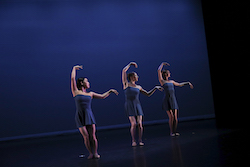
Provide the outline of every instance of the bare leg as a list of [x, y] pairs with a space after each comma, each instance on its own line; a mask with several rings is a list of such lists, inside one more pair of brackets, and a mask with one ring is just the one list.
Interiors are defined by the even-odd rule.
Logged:
[[134, 116], [129, 116], [129, 121], [130, 119], [131, 126], [130, 130], [132, 139], [132, 146], [136, 146], [135, 134], [136, 128], [136, 120]]
[[88, 130], [87, 132], [86, 126], [82, 126], [84, 127], [80, 127], [79, 130], [82, 135], [84, 139], [84, 143], [86, 147], [89, 152], [90, 156], [89, 154], [89, 157], [93, 157], [92, 149], [91, 149], [89, 137]]
[[174, 135], [173, 132], [174, 132], [173, 128], [174, 128], [173, 122], [174, 124], [174, 116], [172, 110], [171, 110], [167, 111], [167, 112], [169, 119], [170, 135], [173, 136]]
[[179, 135], [179, 133], [176, 133], [176, 131], [178, 123], [178, 111], [179, 110], [175, 109], [174, 114], [174, 128], [173, 126], [174, 130], [173, 128], [173, 133], [175, 133], [175, 135]]
[[142, 142], [143, 129], [142, 120], [142, 115], [138, 116], [137, 117], [138, 128], [139, 134], [139, 145], [142, 146], [145, 144]]
[[[96, 133], [96, 129], [95, 124], [94, 124], [87, 126], [87, 129], [89, 133], [90, 138], [89, 136], [91, 143], [92, 141], [92, 146], [94, 154], [94, 158], [100, 158], [100, 156], [97, 151], [98, 146], [98, 142], [95, 134]], [[93, 156], [92, 157], [93, 159]]]

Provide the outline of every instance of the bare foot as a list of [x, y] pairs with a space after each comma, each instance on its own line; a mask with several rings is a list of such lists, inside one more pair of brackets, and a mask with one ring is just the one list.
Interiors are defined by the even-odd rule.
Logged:
[[97, 153], [95, 153], [94, 156], [95, 159], [99, 159], [100, 157], [101, 156]]
[[171, 138], [172, 137], [175, 137], [175, 133], [170, 133]]
[[91, 153], [88, 157], [88, 159], [93, 159], [94, 155], [92, 154]]
[[138, 146], [137, 145], [137, 143], [136, 142], [132, 142], [132, 147]]
[[144, 143], [143, 142], [139, 142], [140, 147], [141, 146], [144, 146]]

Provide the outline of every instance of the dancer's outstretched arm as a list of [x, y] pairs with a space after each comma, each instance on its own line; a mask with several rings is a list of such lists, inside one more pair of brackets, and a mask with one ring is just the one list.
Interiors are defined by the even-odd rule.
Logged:
[[102, 94], [100, 94], [93, 92], [89, 92], [91, 93], [93, 98], [104, 99], [108, 97], [111, 93], [115, 93], [116, 95], [120, 94], [114, 89], [110, 89], [110, 90]]
[[71, 74], [71, 91], [73, 96], [75, 96], [75, 94], [78, 89], [77, 88], [76, 81], [75, 77], [76, 79], [76, 70], [83, 69], [83, 66], [82, 66], [77, 65], [73, 67]]
[[164, 65], [168, 66], [166, 65], [170, 66], [170, 64], [166, 62], [162, 62], [160, 66], [158, 68], [158, 79], [161, 85], [165, 84], [164, 83], [164, 80], [162, 76], [162, 73], [161, 72]]
[[126, 73], [128, 69], [129, 69], [131, 65], [133, 65], [137, 68], [138, 67], [136, 63], [134, 62], [130, 62], [128, 65], [123, 68], [122, 73], [122, 77], [123, 89], [126, 89], [128, 86], [127, 76]]
[[184, 82], [180, 83], [173, 81], [171, 82], [176, 86], [177, 86], [181, 87], [185, 85], [189, 85], [192, 90], [193, 88], [193, 84], [192, 86], [191, 82]]
[[144, 90], [141, 86], [140, 91], [145, 95], [149, 97], [150, 96], [158, 89], [158, 90], [163, 91], [164, 89], [160, 86], [155, 86], [154, 88], [149, 91]]

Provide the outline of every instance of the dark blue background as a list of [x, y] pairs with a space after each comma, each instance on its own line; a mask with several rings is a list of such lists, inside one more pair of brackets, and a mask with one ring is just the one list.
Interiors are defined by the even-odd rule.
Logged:
[[[0, 7], [0, 56], [0, 73], [1, 81], [0, 98], [1, 102], [0, 111], [0, 138], [4, 137], [76, 129], [74, 120], [75, 106], [70, 89], [70, 75], [72, 67], [77, 64], [84, 64], [84, 70], [78, 72], [78, 77], [85, 76], [89, 79], [91, 86], [90, 90], [101, 93], [115, 87], [119, 92], [119, 96], [112, 95], [104, 100], [93, 100], [92, 107], [98, 126], [114, 125], [128, 123], [128, 119], [124, 112], [124, 95], [121, 82], [121, 69], [131, 61], [136, 61], [139, 66], [138, 70], [132, 67], [130, 71], [136, 71], [140, 77], [138, 82], [144, 89], [148, 90], [159, 84], [157, 77], [157, 68], [163, 60], [170, 63], [171, 78], [178, 82], [190, 80], [196, 87], [192, 90], [187, 86], [180, 88], [176, 86], [176, 95], [180, 110], [180, 117], [187, 117], [214, 113], [206, 43], [201, 4], [199, 0], [162, 0], [135, 1], [123, 0], [117, 1], [113, 0], [105, 1], [35, 1], [26, 1], [2, 1]], [[163, 93], [159, 91], [149, 98], [142, 95], [140, 97], [145, 116], [144, 121], [167, 119], [167, 115], [161, 108]]]

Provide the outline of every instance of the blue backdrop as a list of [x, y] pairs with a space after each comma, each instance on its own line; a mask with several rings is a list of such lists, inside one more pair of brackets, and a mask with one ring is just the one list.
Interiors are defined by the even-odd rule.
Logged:
[[[176, 94], [180, 112], [179, 117], [185, 117], [210, 114], [214, 113], [206, 43], [201, 4], [199, 0], [159, 0], [137, 1], [124, 0], [92, 1], [56, 1], [51, 0], [43, 1], [1, 1], [0, 10], [0, 56], [1, 83], [0, 96], [1, 100], [0, 113], [0, 138], [30, 134], [76, 129], [74, 120], [75, 106], [70, 89], [70, 75], [72, 67], [77, 64], [84, 64], [84, 70], [78, 71], [77, 76], [87, 76], [91, 85], [90, 91], [102, 93], [112, 87], [119, 91], [119, 96], [112, 95], [105, 100], [93, 99], [92, 106], [98, 126], [114, 125], [128, 123], [124, 110], [124, 95], [121, 82], [121, 69], [132, 60], [139, 64], [138, 70], [132, 67], [129, 71], [136, 71], [140, 77], [138, 82], [144, 89], [148, 90], [159, 84], [157, 77], [157, 68], [163, 60], [170, 63], [171, 78], [178, 82], [190, 80], [195, 87], [192, 91], [188, 86], [180, 88], [176, 86]], [[158, 91], [149, 98], [142, 95], [140, 97], [145, 116], [144, 121], [167, 119], [167, 114], [161, 108], [163, 93]]]

